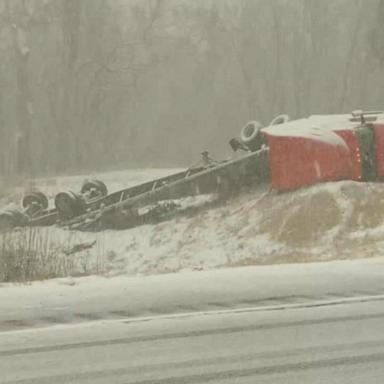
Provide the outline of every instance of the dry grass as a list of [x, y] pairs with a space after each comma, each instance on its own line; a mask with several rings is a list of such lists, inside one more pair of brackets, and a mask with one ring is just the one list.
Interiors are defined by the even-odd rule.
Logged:
[[87, 258], [81, 257], [76, 253], [67, 254], [66, 250], [72, 244], [63, 244], [57, 245], [50, 236], [49, 228], [43, 230], [40, 228], [21, 228], [12, 231], [0, 234], [0, 282], [26, 282], [60, 277], [73, 276], [82, 276], [90, 274], [92, 272]]

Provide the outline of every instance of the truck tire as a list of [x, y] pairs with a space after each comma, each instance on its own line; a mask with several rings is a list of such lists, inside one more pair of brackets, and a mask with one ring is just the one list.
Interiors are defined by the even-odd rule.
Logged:
[[23, 213], [16, 209], [8, 209], [0, 214], [0, 231], [7, 230], [17, 227], [24, 226], [28, 223], [28, 219]]
[[240, 138], [242, 142], [242, 143], [252, 151], [256, 151], [260, 149], [262, 145], [263, 141], [261, 129], [264, 127], [259, 122], [255, 121], [250, 121], [241, 129]]
[[55, 197], [55, 206], [59, 214], [62, 218], [69, 219], [80, 215], [86, 212], [86, 203], [83, 198], [83, 197], [71, 191], [66, 192], [62, 192], [58, 193]]
[[41, 193], [43, 192], [36, 191], [28, 194], [23, 197], [22, 202], [22, 206], [24, 209], [28, 208], [31, 204], [35, 203], [41, 206], [41, 208], [46, 209], [48, 208], [48, 200], [45, 194]]
[[88, 180], [84, 182], [81, 189], [81, 194], [84, 194], [88, 192], [93, 188], [97, 190], [97, 192], [99, 192], [101, 197], [104, 197], [108, 195], [108, 191], [107, 187], [102, 181], [98, 180]]
[[290, 121], [290, 119], [289, 115], [286, 114], [282, 114], [277, 116], [270, 122], [269, 126], [270, 126], [278, 125], [286, 123]]

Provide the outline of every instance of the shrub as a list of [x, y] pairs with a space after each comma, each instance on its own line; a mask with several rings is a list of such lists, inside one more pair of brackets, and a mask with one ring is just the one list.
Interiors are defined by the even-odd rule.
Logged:
[[[0, 282], [23, 282], [60, 277], [89, 274], [91, 270], [88, 265], [88, 259], [83, 257], [79, 260], [77, 253], [69, 253], [65, 251], [67, 244], [52, 238], [52, 233], [49, 228], [29, 228], [20, 228], [4, 233], [0, 234]], [[72, 241], [69, 236], [68, 242]]]

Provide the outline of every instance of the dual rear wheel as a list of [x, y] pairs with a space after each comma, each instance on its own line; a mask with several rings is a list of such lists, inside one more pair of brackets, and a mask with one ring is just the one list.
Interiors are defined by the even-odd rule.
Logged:
[[86, 212], [88, 203], [102, 198], [108, 195], [108, 191], [106, 185], [102, 181], [96, 180], [88, 180], [90, 181], [85, 181], [81, 189], [80, 194], [69, 191], [61, 192], [55, 196], [55, 206], [59, 213], [61, 217], [65, 219], [69, 219], [83, 214]]

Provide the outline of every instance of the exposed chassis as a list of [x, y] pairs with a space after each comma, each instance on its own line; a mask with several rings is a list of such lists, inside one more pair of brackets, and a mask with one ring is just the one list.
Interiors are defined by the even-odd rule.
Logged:
[[56, 209], [46, 210], [41, 216], [28, 218], [20, 225], [29, 226], [45, 226], [56, 225], [81, 230], [98, 230], [116, 227], [131, 227], [141, 224], [144, 218], [139, 212], [139, 208], [152, 204], [164, 201], [203, 194], [217, 193], [221, 196], [228, 197], [239, 187], [254, 184], [268, 179], [270, 174], [268, 164], [268, 149], [264, 148], [255, 152], [249, 152], [237, 159], [220, 162], [210, 162], [172, 175], [114, 192], [102, 198], [92, 199], [86, 203], [84, 210], [80, 210], [71, 217], [66, 217]]

